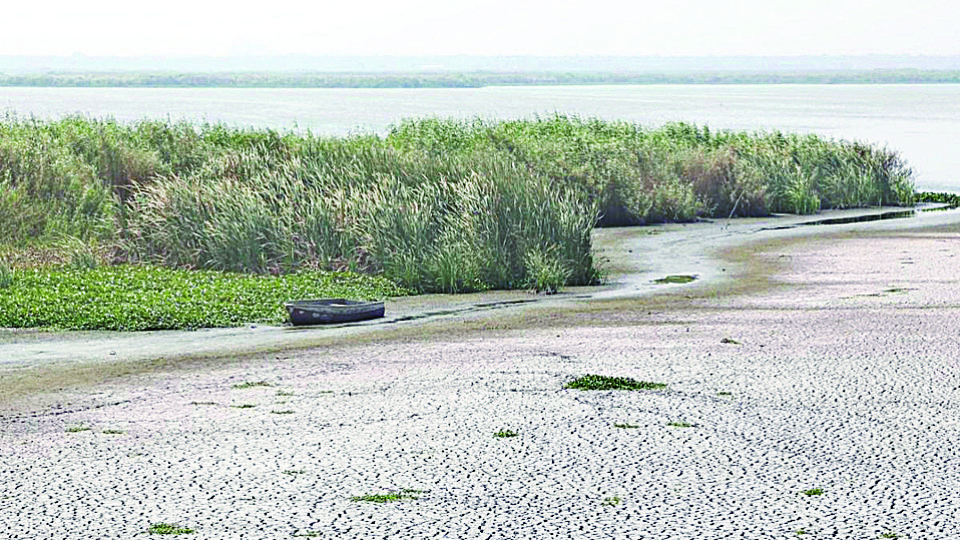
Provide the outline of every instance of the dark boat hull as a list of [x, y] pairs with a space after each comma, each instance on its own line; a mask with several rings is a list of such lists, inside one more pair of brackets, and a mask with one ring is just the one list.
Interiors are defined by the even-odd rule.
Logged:
[[341, 323], [380, 318], [384, 316], [384, 302], [362, 302], [343, 299], [323, 299], [321, 300], [303, 300], [285, 303], [284, 305], [294, 326]]

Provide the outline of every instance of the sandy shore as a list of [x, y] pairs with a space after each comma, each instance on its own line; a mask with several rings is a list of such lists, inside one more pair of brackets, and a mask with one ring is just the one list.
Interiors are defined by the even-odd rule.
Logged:
[[[393, 306], [404, 315], [432, 312], [426, 317], [307, 335], [272, 329], [235, 329], [227, 341], [264, 338], [268, 351], [238, 345], [234, 355], [183, 351], [174, 339], [163, 361], [149, 350], [139, 355], [115, 346], [123, 336], [72, 335], [67, 345], [40, 335], [6, 336], [2, 384], [34, 385], [31, 394], [8, 392], [0, 410], [0, 531], [9, 538], [133, 538], [161, 521], [195, 529], [188, 538], [565, 538], [877, 538], [891, 532], [910, 539], [951, 537], [960, 527], [960, 344], [960, 218], [946, 211], [919, 220], [813, 227], [762, 220], [667, 227], [655, 234], [611, 230], [598, 244], [615, 276], [615, 285], [544, 300], [513, 293], [490, 298], [418, 299]], [[563, 383], [590, 372], [667, 383], [667, 390], [640, 392], [563, 390]], [[668, 274], [697, 274], [699, 281], [685, 286], [653, 286], [651, 279]], [[385, 504], [350, 500], [355, 496], [391, 493], [410, 497]], [[499, 430], [512, 430], [516, 437], [494, 437]]]

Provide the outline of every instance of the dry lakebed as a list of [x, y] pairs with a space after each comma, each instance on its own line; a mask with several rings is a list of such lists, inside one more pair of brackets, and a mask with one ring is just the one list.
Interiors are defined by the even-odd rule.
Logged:
[[[956, 210], [925, 212], [909, 218], [819, 225], [804, 224], [893, 211], [876, 210], [597, 231], [596, 252], [611, 275], [607, 285], [545, 297], [517, 291], [390, 300], [384, 321], [305, 330], [271, 327], [133, 334], [0, 331], [0, 537], [14, 539], [131, 539], [163, 534], [193, 539], [372, 538], [567, 538], [706, 539], [739, 538], [945, 539], [960, 533], [960, 216]], [[565, 386], [588, 374], [659, 383], [643, 389], [582, 390]]]

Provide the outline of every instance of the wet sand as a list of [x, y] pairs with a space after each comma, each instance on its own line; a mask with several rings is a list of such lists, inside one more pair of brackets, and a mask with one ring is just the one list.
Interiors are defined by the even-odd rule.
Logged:
[[[518, 293], [469, 298], [418, 298], [395, 303], [395, 318], [435, 311], [432, 316], [306, 334], [266, 328], [225, 331], [229, 354], [171, 348], [164, 360], [121, 350], [83, 349], [98, 336], [72, 336], [64, 352], [48, 335], [16, 338], [63, 357], [4, 356], [3, 379], [34, 385], [31, 393], [9, 393], [0, 410], [0, 526], [10, 538], [131, 538], [158, 522], [176, 522], [197, 530], [190, 538], [279, 538], [298, 534], [342, 538], [581, 538], [793, 538], [800, 529], [814, 537], [869, 538], [892, 532], [911, 538], [945, 538], [960, 528], [960, 466], [953, 442], [960, 440], [960, 220], [955, 212], [940, 212], [915, 220], [780, 229], [767, 219], [601, 233], [597, 249], [614, 273], [613, 285], [545, 299]], [[663, 392], [584, 392], [562, 389], [565, 382], [589, 372], [667, 383]], [[385, 504], [351, 501], [350, 496], [406, 490], [416, 498]], [[651, 280], [670, 274], [695, 274], [701, 279], [689, 285], [654, 285]], [[245, 346], [247, 335], [267, 340], [266, 351]], [[493, 437], [501, 428], [515, 431], [517, 437]], [[197, 348], [211, 335], [193, 334]], [[271, 385], [236, 388], [246, 381]]]

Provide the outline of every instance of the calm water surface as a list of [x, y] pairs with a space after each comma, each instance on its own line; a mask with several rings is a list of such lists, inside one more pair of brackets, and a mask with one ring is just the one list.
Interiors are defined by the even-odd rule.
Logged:
[[812, 132], [828, 137], [871, 142], [898, 150], [915, 169], [920, 189], [960, 191], [960, 152], [960, 85], [646, 85], [642, 86], [576, 86], [492, 87], [473, 89], [175, 89], [0, 88], [0, 108], [24, 116], [52, 118], [75, 113], [127, 121], [149, 118], [219, 122], [242, 127], [308, 130], [318, 134], [385, 133], [390, 126], [405, 118], [426, 116], [500, 119], [525, 118], [556, 113], [632, 121], [651, 128], [670, 121], [686, 121], [719, 129]]

